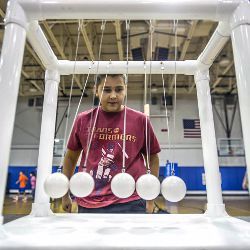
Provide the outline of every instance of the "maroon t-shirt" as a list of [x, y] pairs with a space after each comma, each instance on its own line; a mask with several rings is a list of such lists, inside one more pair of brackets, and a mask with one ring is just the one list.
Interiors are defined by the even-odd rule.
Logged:
[[[116, 197], [111, 190], [111, 180], [116, 174], [121, 173], [122, 167], [123, 155], [124, 119], [125, 109], [119, 112], [105, 112], [100, 107], [98, 114], [86, 165], [86, 170], [83, 168], [88, 147], [88, 137], [89, 139], [97, 112], [97, 108], [80, 113], [77, 117], [72, 130], [67, 148], [74, 151], [82, 150], [81, 163], [80, 161], [79, 171], [85, 171], [91, 174], [95, 181], [95, 186], [94, 190], [88, 197], [82, 198], [77, 198], [78, 205], [88, 208], [94, 208], [103, 207], [117, 203], [123, 203], [135, 200], [140, 199], [136, 192], [130, 197], [123, 199]], [[149, 121], [144, 114], [126, 107], [126, 133], [125, 160], [126, 172], [133, 176], [135, 181], [142, 175], [146, 173], [146, 169], [142, 154], [146, 154], [146, 122], [147, 120], [148, 144], [148, 151], [152, 154], [160, 153], [160, 147], [151, 125]]]

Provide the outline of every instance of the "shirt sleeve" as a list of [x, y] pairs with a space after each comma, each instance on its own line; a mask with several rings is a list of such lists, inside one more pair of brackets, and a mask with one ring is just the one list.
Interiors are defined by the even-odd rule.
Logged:
[[81, 126], [80, 121], [79, 116], [78, 116], [75, 121], [73, 125], [73, 127], [68, 141], [67, 148], [73, 151], [78, 151], [82, 149], [82, 147], [81, 142], [79, 137], [80, 131], [80, 124]]
[[[151, 123], [147, 117], [146, 117], [142, 120], [144, 120], [144, 144], [142, 149], [142, 153], [146, 155], [147, 149], [150, 155], [159, 153], [161, 151], [159, 143], [155, 134]], [[146, 122], [147, 120], [147, 124]], [[147, 137], [146, 135], [147, 133]]]

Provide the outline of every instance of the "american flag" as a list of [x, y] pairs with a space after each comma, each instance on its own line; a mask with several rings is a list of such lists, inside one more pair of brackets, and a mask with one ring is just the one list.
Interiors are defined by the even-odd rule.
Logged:
[[183, 119], [184, 136], [184, 138], [201, 138], [200, 119]]

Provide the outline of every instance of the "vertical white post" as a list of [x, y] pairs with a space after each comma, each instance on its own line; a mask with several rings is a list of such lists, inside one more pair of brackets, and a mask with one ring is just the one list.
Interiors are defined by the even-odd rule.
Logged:
[[206, 214], [213, 216], [221, 216], [226, 214], [225, 209], [222, 198], [221, 181], [221, 176], [220, 176], [218, 159], [215, 133], [213, 116], [211, 99], [209, 81], [209, 74], [208, 70], [204, 71], [197, 71], [195, 74], [195, 80], [197, 91], [198, 105], [200, 121], [203, 153], [204, 166], [205, 170], [206, 183], [207, 197], [207, 209]]
[[45, 76], [45, 89], [43, 109], [41, 128], [40, 136], [40, 140], [38, 160], [37, 177], [36, 189], [35, 200], [32, 206], [32, 210], [31, 214], [35, 216], [46, 216], [53, 213], [50, 209], [50, 200], [49, 196], [45, 193], [44, 188], [44, 183], [48, 175], [50, 175], [52, 171], [53, 155], [54, 136], [55, 128], [56, 116], [57, 104], [58, 88], [60, 77], [58, 71], [54, 70], [47, 70]]
[[231, 33], [233, 49], [235, 66], [237, 83], [238, 95], [241, 118], [242, 130], [244, 142], [246, 163], [248, 175], [248, 179], [250, 182], [250, 2], [243, 2], [237, 9], [232, 17], [231, 22], [232, 33]]
[[[1, 116], [0, 125], [0, 195], [0, 208], [1, 212], [0, 217], [0, 224], [2, 224], [3, 220], [2, 214], [5, 192], [8, 168], [11, 144], [16, 108], [22, 64], [25, 43], [26, 35], [26, 19], [24, 14], [21, 9], [17, 7], [13, 12], [13, 6], [8, 5], [6, 18], [6, 23], [0, 62], [0, 118]], [[17, 18], [11, 16], [12, 12], [20, 14], [15, 17]]]

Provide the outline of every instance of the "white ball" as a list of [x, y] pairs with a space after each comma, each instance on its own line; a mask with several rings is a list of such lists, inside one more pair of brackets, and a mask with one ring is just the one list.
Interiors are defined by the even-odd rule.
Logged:
[[184, 181], [180, 178], [176, 176], [170, 176], [165, 179], [164, 180], [161, 185], [161, 192], [165, 199], [171, 202], [177, 202], [181, 200], [185, 197], [186, 191], [186, 185]]
[[93, 178], [89, 173], [83, 172], [78, 172], [71, 177], [69, 185], [71, 193], [75, 196], [78, 197], [85, 197], [89, 195], [93, 191], [95, 183]]
[[114, 195], [120, 198], [127, 198], [131, 196], [134, 193], [135, 189], [135, 181], [133, 177], [130, 174], [126, 173], [120, 173], [116, 175], [115, 175], [111, 182], [111, 189]]
[[160, 183], [157, 177], [151, 174], [145, 174], [141, 176], [140, 177], [136, 183], [136, 190], [138, 195], [142, 198], [146, 200], [152, 200], [156, 198], [159, 195], [160, 191]]
[[52, 174], [47, 177], [44, 183], [44, 189], [47, 195], [52, 198], [60, 198], [64, 196], [67, 192], [69, 188], [69, 181], [67, 177], [63, 174], [58, 172]]

